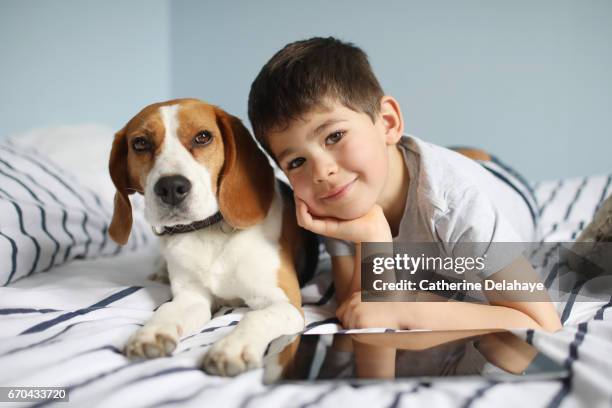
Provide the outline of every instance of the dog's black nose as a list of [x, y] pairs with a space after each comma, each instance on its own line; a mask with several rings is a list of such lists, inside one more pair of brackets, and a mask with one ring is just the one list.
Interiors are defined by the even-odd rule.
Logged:
[[173, 206], [181, 203], [188, 194], [191, 188], [191, 182], [186, 178], [179, 175], [173, 176], [161, 177], [154, 186], [154, 193], [165, 203]]

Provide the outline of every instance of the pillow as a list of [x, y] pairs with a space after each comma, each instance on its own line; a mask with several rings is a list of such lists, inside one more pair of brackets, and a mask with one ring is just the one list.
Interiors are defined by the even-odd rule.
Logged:
[[72, 174], [83, 184], [93, 189], [102, 197], [110, 199], [114, 197], [115, 190], [108, 172], [108, 163], [114, 131], [106, 125], [98, 124], [76, 124], [48, 127], [42, 127], [36, 128], [10, 136], [8, 140], [15, 145], [25, 148], [34, 148], [56, 163], [60, 163], [62, 167]]
[[[113, 209], [113, 196], [107, 188], [104, 195], [100, 195], [98, 186], [84, 184], [75, 175], [35, 149], [16, 145], [10, 141], [0, 142], [0, 284], [4, 286], [19, 279], [37, 272], [44, 272], [75, 259], [87, 259], [103, 256], [113, 256], [125, 251], [132, 251], [154, 242], [153, 236], [142, 215], [142, 200], [134, 199], [134, 223], [130, 239], [125, 247], [117, 246], [109, 237], [107, 232]], [[111, 178], [105, 168], [98, 176], [100, 180]], [[76, 157], [81, 154], [77, 148], [69, 152]], [[104, 161], [108, 157], [105, 151], [97, 153], [105, 156]], [[71, 145], [62, 140], [64, 148]]]

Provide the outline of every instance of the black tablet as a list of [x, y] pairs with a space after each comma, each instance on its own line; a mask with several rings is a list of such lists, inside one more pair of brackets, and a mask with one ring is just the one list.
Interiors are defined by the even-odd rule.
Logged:
[[352, 333], [284, 336], [271, 343], [264, 361], [264, 383], [269, 384], [278, 382], [348, 380], [352, 382], [365, 382], [395, 379], [406, 379], [426, 381], [447, 377], [470, 379], [477, 377], [498, 381], [547, 380], [566, 377], [569, 373], [566, 369], [511, 332], [500, 330], [472, 330], [468, 331], [416, 331], [373, 333]]

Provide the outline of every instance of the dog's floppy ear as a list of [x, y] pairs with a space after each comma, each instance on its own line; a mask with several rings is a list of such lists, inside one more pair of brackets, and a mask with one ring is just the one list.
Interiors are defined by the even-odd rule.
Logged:
[[125, 131], [125, 128], [115, 134], [109, 161], [109, 169], [111, 178], [116, 188], [114, 200], [114, 210], [110, 226], [108, 231], [111, 238], [118, 244], [123, 245], [127, 243], [132, 227], [132, 207], [128, 195], [133, 192], [128, 191], [129, 178], [127, 166], [127, 156], [128, 150]]
[[256, 224], [265, 217], [270, 207], [273, 197], [275, 180], [273, 170], [264, 153], [260, 150], [248, 131], [238, 118], [228, 114], [216, 106], [215, 111], [218, 125], [223, 135], [225, 159], [219, 185], [218, 196], [220, 211], [226, 221], [235, 228], [243, 229]]

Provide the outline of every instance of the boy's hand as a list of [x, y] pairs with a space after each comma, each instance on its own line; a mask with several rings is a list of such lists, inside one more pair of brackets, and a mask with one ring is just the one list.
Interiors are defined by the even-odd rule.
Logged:
[[361, 292], [358, 291], [349, 296], [336, 311], [336, 316], [341, 322], [345, 329], [370, 328], [385, 328], [400, 329], [400, 316], [397, 315], [398, 309], [393, 303], [385, 302], [361, 302]]
[[342, 220], [330, 217], [321, 218], [313, 216], [309, 211], [307, 204], [299, 198], [295, 196], [296, 208], [296, 214], [298, 225], [317, 234], [356, 243], [365, 242], [390, 242], [392, 239], [390, 228], [382, 209], [378, 204], [375, 204], [368, 213], [359, 218], [351, 220]]

